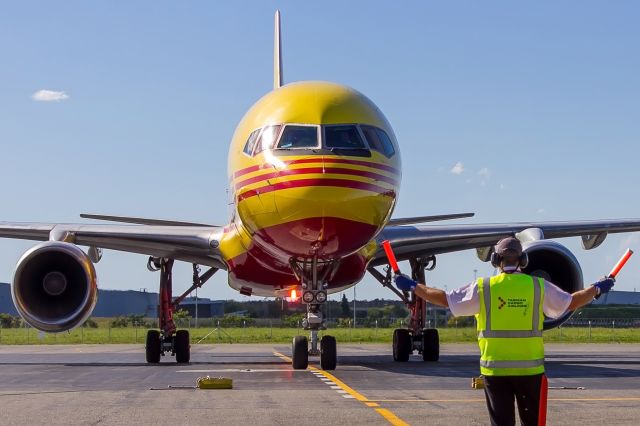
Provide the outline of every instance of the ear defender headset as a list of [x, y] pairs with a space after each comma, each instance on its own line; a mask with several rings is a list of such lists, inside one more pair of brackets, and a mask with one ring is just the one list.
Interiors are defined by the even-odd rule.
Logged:
[[[501, 264], [503, 260], [503, 255], [496, 252], [495, 247], [491, 254], [490, 261], [493, 267], [498, 268]], [[519, 261], [518, 266], [525, 269], [529, 261], [527, 253], [523, 251], [519, 257]]]

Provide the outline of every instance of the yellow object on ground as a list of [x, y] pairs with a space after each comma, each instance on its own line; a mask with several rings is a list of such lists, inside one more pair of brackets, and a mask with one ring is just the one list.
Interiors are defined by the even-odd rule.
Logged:
[[232, 379], [228, 378], [220, 377], [213, 377], [208, 376], [204, 377], [199, 377], [196, 382], [197, 388], [202, 389], [232, 389]]
[[478, 376], [480, 377], [476, 377], [472, 378], [471, 387], [474, 389], [483, 389], [484, 387], [484, 380], [483, 376]]

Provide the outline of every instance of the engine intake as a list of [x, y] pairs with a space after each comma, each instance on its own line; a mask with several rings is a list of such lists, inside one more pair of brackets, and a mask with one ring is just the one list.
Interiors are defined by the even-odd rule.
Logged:
[[48, 241], [31, 248], [22, 256], [17, 265], [13, 280], [12, 295], [16, 308], [25, 321], [38, 330], [49, 332], [62, 332], [73, 328], [83, 323], [91, 314], [97, 301], [97, 280], [95, 270], [88, 256], [77, 246], [69, 243]]
[[[571, 293], [580, 290], [584, 287], [582, 270], [577, 260], [571, 251], [562, 245], [554, 241], [546, 240], [541, 240], [529, 243], [524, 246], [523, 250], [527, 253], [529, 260], [527, 267], [523, 269], [523, 272], [535, 276], [541, 277], [553, 283], [565, 291]], [[569, 319], [573, 312], [568, 312], [556, 319], [545, 318], [544, 325], [545, 330], [554, 328], [559, 326]]]

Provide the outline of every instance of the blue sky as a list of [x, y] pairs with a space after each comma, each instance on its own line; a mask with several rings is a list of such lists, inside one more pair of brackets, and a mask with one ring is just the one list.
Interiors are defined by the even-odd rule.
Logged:
[[[53, 2], [26, 1], [5, 3], [0, 19], [0, 159], [0, 221], [76, 222], [80, 212], [171, 218], [222, 224], [228, 219], [226, 164], [228, 142], [240, 117], [255, 101], [272, 88], [273, 14], [277, 7], [282, 11], [285, 82], [317, 78], [349, 85], [369, 96], [387, 115], [400, 142], [403, 161], [403, 183], [395, 217], [474, 211], [477, 216], [469, 223], [640, 217], [640, 204], [637, 199], [640, 100], [640, 5], [633, 1], [495, 2], [250, 1], [236, 2], [81, 1]], [[109, 251], [97, 266], [101, 288], [157, 290], [158, 275], [147, 271], [144, 256]], [[627, 247], [640, 250], [640, 236], [610, 236], [599, 250], [582, 251], [578, 238], [563, 240], [582, 262], [586, 282], [605, 274]], [[470, 252], [441, 256], [428, 281], [441, 288], [453, 288], [492, 270]], [[0, 239], [0, 281], [10, 281], [16, 261], [33, 242]], [[228, 287], [223, 273], [208, 283], [199, 294], [216, 299], [243, 298]], [[640, 288], [640, 256], [619, 275], [618, 290]], [[358, 298], [393, 297], [368, 276], [357, 288]], [[190, 279], [190, 265], [176, 267], [176, 289], [185, 289]], [[60, 91], [39, 96], [68, 98], [49, 102], [32, 99], [39, 90]]]

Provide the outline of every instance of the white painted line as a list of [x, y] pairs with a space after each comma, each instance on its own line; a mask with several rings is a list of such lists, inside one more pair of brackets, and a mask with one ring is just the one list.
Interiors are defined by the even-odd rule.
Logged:
[[343, 394], [342, 397], [345, 398], [350, 399], [354, 399], [356, 398], [352, 395]]
[[330, 382], [323, 382], [326, 384], [332, 386], [337, 384], [333, 382], [328, 381]]
[[341, 390], [337, 390], [338, 393], [345, 394], [348, 392], [344, 390], [339, 389]]
[[331, 389], [337, 389], [335, 390], [340, 389], [341, 389], [340, 386], [331, 386], [330, 385]]

